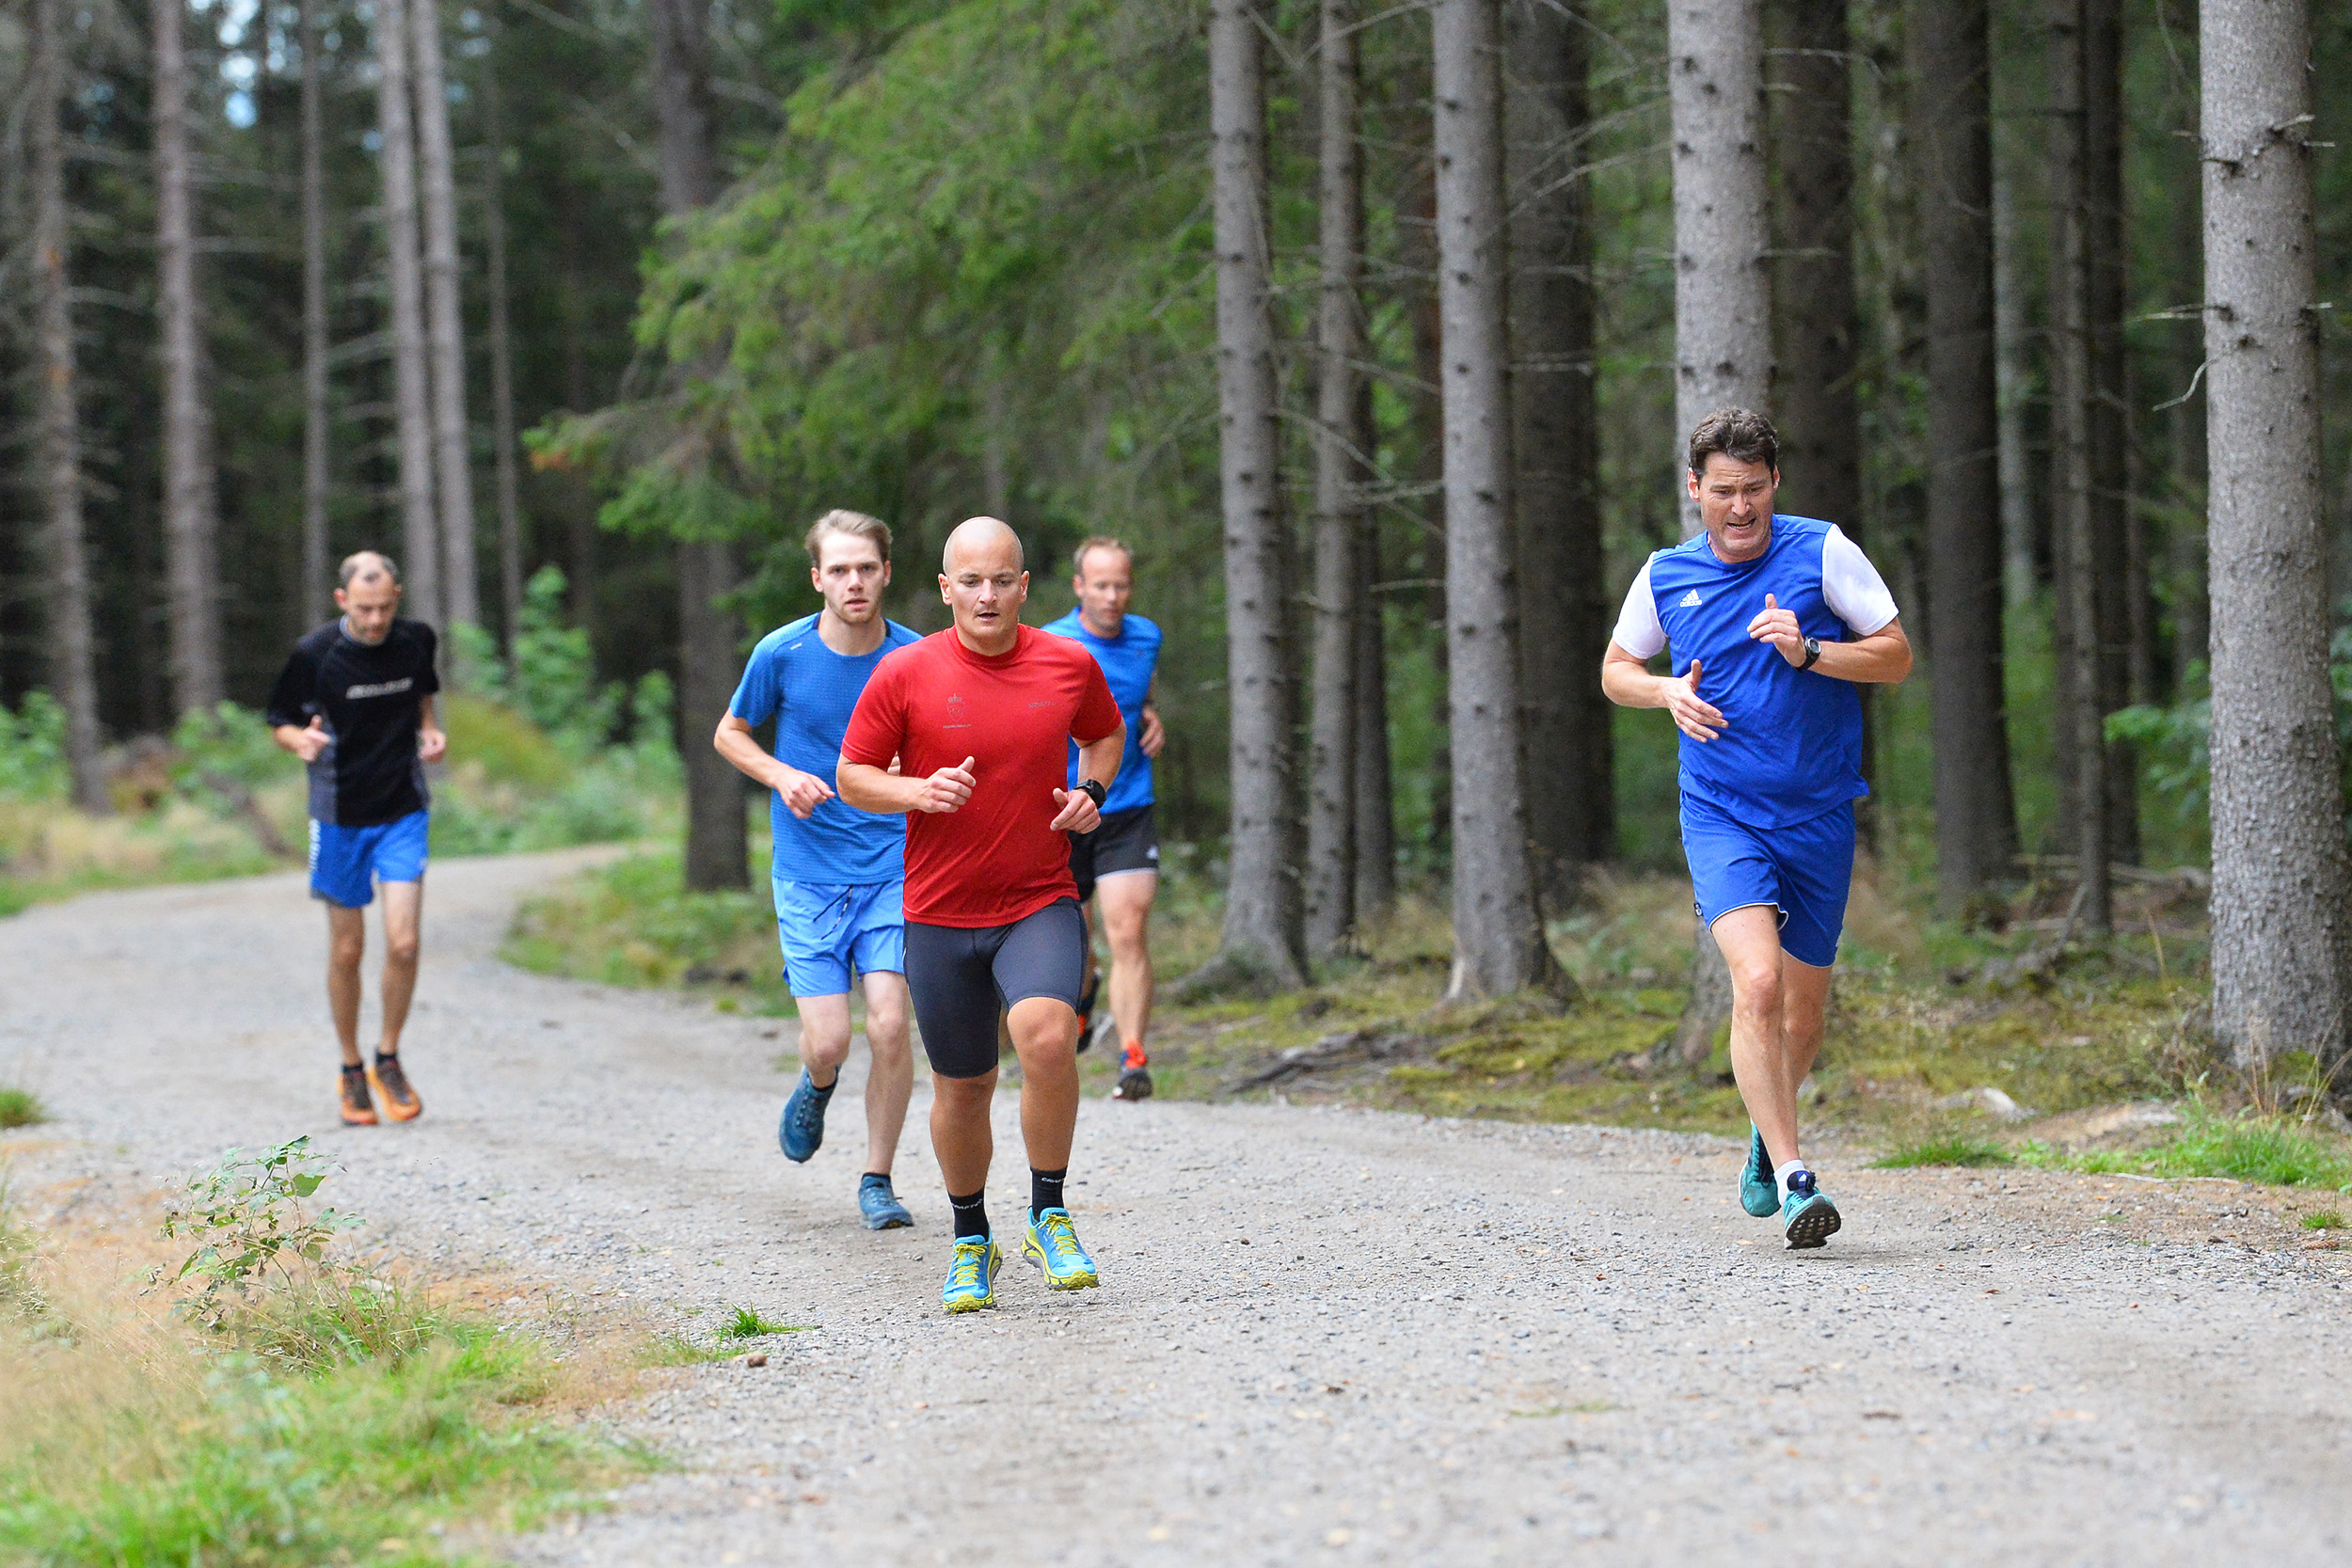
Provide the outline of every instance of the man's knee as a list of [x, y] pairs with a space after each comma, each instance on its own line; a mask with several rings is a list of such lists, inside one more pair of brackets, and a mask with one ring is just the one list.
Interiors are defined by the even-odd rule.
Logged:
[[1768, 958], [1745, 958], [1729, 965], [1736, 1007], [1759, 1012], [1777, 1010], [1782, 1003], [1782, 979], [1779, 964]]
[[938, 1112], [952, 1118], [962, 1119], [977, 1116], [984, 1120], [989, 1112], [998, 1074], [993, 1070], [974, 1078], [949, 1078], [934, 1073], [931, 1080], [934, 1104]]
[[339, 969], [355, 970], [364, 958], [365, 945], [363, 934], [347, 935], [338, 933], [330, 938], [329, 950], [330, 962]]
[[1015, 1048], [1026, 1066], [1034, 1056], [1049, 1060], [1065, 1054], [1073, 1057], [1080, 1026], [1076, 1011], [1057, 998], [1030, 998], [1015, 1004], [1007, 1021]]
[[402, 965], [414, 965], [419, 959], [421, 949], [421, 936], [416, 930], [391, 930], [387, 933], [387, 962]]

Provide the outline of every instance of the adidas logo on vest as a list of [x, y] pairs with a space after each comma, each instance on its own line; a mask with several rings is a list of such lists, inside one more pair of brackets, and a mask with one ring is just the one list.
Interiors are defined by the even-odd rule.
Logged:
[[1696, 590], [1692, 589], [1687, 593], [1682, 599], [1678, 601], [1678, 607], [1695, 607], [1702, 604], [1701, 596]]

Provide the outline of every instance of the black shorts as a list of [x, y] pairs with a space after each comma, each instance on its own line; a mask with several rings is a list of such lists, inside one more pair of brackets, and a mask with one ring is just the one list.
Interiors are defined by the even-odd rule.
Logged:
[[1023, 1000], [1040, 996], [1058, 999], [1075, 1010], [1082, 982], [1086, 934], [1077, 902], [1064, 897], [1010, 925], [973, 928], [924, 925], [911, 920], [905, 926], [905, 971], [919, 1031], [933, 1074], [962, 1080], [983, 1076], [997, 1067], [999, 1012]]
[[1096, 831], [1086, 834], [1073, 834], [1071, 864], [1081, 902], [1090, 898], [1100, 878], [1119, 873], [1159, 870], [1159, 848], [1152, 802], [1144, 805], [1103, 816]]

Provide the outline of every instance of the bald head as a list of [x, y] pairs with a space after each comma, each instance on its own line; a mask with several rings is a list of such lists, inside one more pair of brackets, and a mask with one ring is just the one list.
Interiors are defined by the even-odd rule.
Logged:
[[339, 570], [339, 584], [345, 588], [380, 579], [397, 585], [400, 579], [397, 566], [390, 558], [378, 551], [364, 549], [347, 556], [341, 563]]
[[942, 572], [953, 578], [961, 561], [984, 572], [993, 572], [1007, 564], [1016, 573], [1025, 569], [1025, 552], [1017, 532], [1001, 520], [987, 516], [975, 516], [964, 521], [950, 532], [943, 551]]

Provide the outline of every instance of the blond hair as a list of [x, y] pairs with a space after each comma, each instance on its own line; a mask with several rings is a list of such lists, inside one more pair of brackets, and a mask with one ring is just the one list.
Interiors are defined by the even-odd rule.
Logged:
[[1114, 536], [1098, 534], [1089, 536], [1076, 546], [1073, 554], [1073, 574], [1084, 577], [1084, 562], [1089, 553], [1098, 549], [1114, 549], [1125, 557], [1132, 571], [1136, 555], [1132, 547], [1122, 540]]
[[830, 533], [840, 533], [865, 539], [873, 544], [885, 564], [891, 560], [891, 530], [886, 524], [872, 516], [846, 509], [834, 509], [819, 517], [811, 525], [804, 537], [804, 546], [813, 565], [821, 565], [820, 551], [821, 540]]

